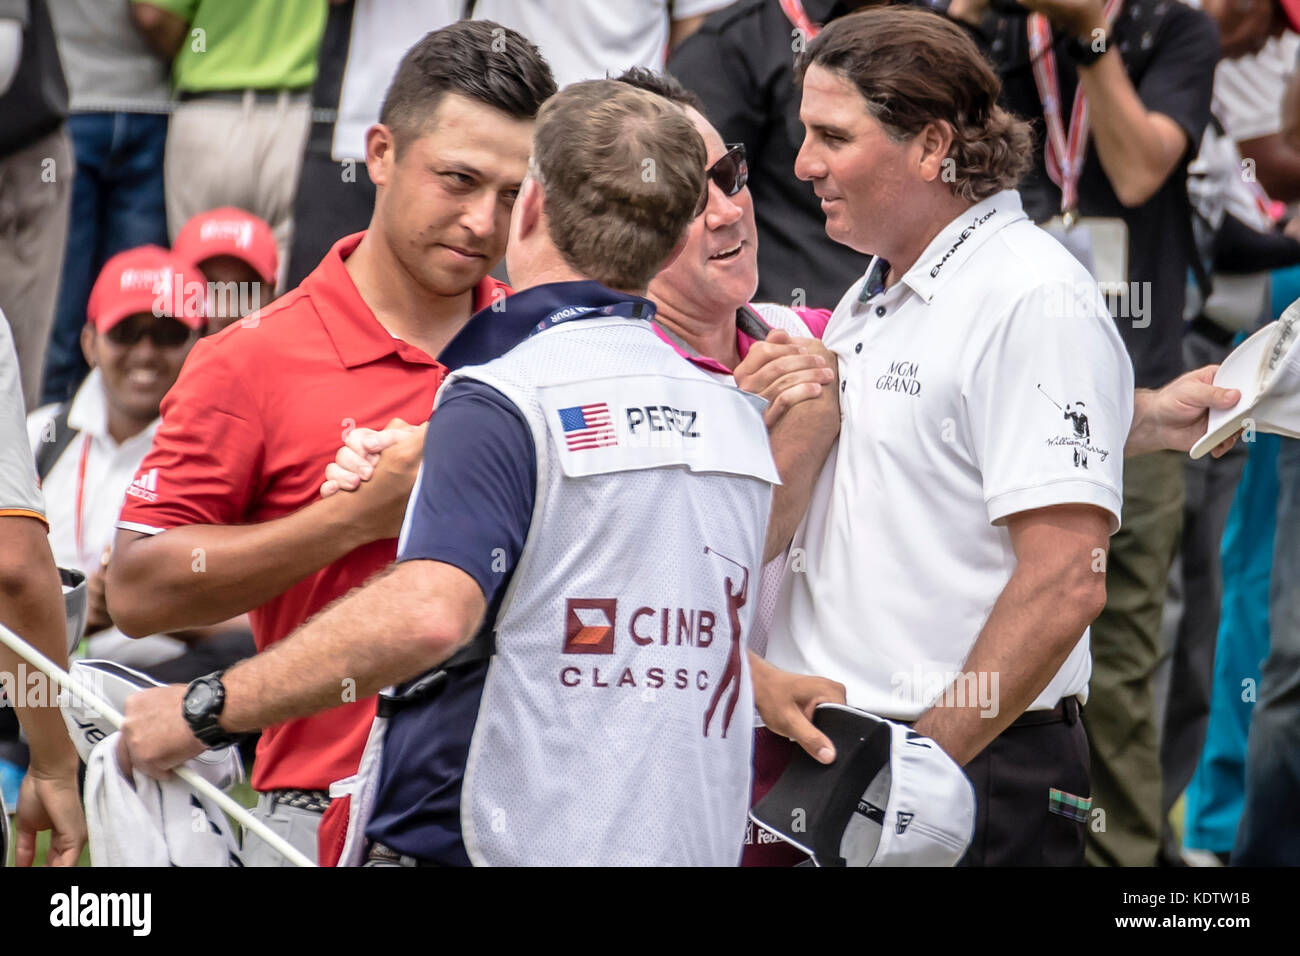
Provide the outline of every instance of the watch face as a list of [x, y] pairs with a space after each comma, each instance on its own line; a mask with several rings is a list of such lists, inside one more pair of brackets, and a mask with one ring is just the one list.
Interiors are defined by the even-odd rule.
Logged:
[[215, 696], [212, 688], [206, 683], [200, 683], [193, 686], [186, 694], [184, 700], [184, 708], [187, 715], [198, 716], [204, 713], [213, 701]]

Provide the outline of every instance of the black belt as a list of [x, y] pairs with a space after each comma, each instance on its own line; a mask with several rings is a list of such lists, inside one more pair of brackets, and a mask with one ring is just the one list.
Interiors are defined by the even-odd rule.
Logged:
[[1009, 725], [1008, 730], [1015, 728], [1065, 722], [1072, 725], [1078, 721], [1080, 713], [1080, 706], [1077, 697], [1071, 696], [1061, 699], [1053, 709], [1045, 710], [1027, 711]]
[[272, 812], [277, 806], [281, 805], [316, 813], [323, 813], [330, 805], [331, 799], [327, 791], [315, 790], [283, 789], [270, 791]]
[[243, 102], [247, 94], [251, 94], [255, 103], [277, 103], [283, 94], [292, 97], [309, 97], [311, 91], [308, 87], [297, 89], [283, 89], [220, 90], [200, 91], [183, 91], [178, 94], [178, 99], [183, 102], [206, 99], [234, 102]]
[[418, 858], [401, 853], [380, 843], [371, 842], [367, 856], [368, 860], [382, 865], [408, 867], [434, 867], [439, 865]]

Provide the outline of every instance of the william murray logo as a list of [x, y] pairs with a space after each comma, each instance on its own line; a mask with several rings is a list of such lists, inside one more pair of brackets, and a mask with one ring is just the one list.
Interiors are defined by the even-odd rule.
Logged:
[[1063, 436], [1055, 436], [1046, 440], [1049, 446], [1060, 446], [1072, 448], [1074, 467], [1088, 469], [1089, 453], [1096, 454], [1104, 464], [1110, 451], [1091, 444], [1091, 436], [1090, 425], [1084, 401], [1068, 403], [1063, 407], [1044, 391], [1039, 383], [1037, 390], [1063, 413], [1063, 420], [1069, 422], [1065, 427], [1067, 433]]

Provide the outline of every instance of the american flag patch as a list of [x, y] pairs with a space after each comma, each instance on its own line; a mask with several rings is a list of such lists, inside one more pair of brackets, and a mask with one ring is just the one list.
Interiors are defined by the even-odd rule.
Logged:
[[575, 451], [617, 445], [618, 441], [607, 403], [597, 403], [558, 409], [558, 415], [563, 429], [568, 450]]

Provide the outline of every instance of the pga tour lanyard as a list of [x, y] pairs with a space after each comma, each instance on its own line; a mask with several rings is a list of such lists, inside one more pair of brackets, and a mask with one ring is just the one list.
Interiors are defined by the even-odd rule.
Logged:
[[561, 323], [577, 320], [594, 316], [611, 316], [636, 319], [649, 318], [645, 313], [645, 302], [624, 302], [600, 307], [582, 307], [570, 306], [553, 311], [538, 323], [529, 333], [530, 337]]
[[780, 0], [780, 7], [792, 24], [801, 31], [806, 40], [810, 41], [817, 36], [820, 31], [821, 27], [809, 18], [800, 0]]
[[[1078, 184], [1081, 173], [1088, 136], [1088, 106], [1081, 81], [1077, 85], [1071, 110], [1068, 137], [1065, 132], [1061, 112], [1060, 91], [1050, 23], [1044, 15], [1032, 12], [1027, 19], [1027, 29], [1033, 74], [1044, 114], [1047, 136], [1045, 159], [1049, 176], [1062, 192], [1061, 207], [1063, 220], [1068, 229], [1077, 218]], [[1109, 29], [1123, 0], [1107, 0], [1104, 9], [1104, 19]]]
[[78, 464], [75, 494], [75, 545], [78, 561], [81, 567], [86, 567], [84, 549], [84, 488], [88, 457], [92, 439], [90, 433], [86, 431], [84, 438]]

